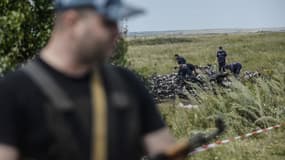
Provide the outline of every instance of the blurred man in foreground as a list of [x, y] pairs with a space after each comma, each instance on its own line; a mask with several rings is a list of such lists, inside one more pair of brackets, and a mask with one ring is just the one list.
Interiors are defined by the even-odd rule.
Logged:
[[0, 160], [34, 159], [39, 160], [112, 160], [138, 160], [143, 154], [154, 155], [164, 152], [173, 144], [174, 140], [161, 118], [151, 97], [140, 81], [130, 72], [122, 68], [106, 65], [106, 60], [110, 57], [118, 35], [117, 21], [124, 17], [129, 17], [141, 13], [142, 11], [127, 5], [118, 0], [55, 0], [56, 16], [54, 29], [48, 44], [41, 51], [39, 57], [29, 63], [22, 69], [8, 75], [0, 82]]

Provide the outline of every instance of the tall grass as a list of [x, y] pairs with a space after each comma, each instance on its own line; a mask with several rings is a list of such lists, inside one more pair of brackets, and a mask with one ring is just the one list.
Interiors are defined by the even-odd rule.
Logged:
[[[224, 118], [228, 127], [225, 134], [218, 139], [228, 138], [253, 131], [253, 130], [267, 127], [285, 122], [285, 76], [277, 69], [273, 73], [274, 77], [260, 78], [256, 79], [256, 81], [244, 84], [232, 78], [233, 83], [231, 89], [216, 88], [216, 94], [214, 94], [210, 91], [197, 91], [202, 100], [198, 103], [194, 101], [191, 103], [196, 103], [200, 106], [196, 109], [184, 109], [176, 107], [180, 100], [176, 99], [175, 101], [162, 104], [160, 104], [160, 110], [164, 118], [172, 132], [177, 138], [188, 137], [194, 133], [207, 131], [209, 128], [213, 128], [215, 117], [220, 116]], [[239, 160], [244, 159], [256, 159], [265, 160], [274, 157], [273, 159], [285, 159], [285, 139], [284, 128], [273, 131], [269, 133], [258, 136], [245, 140], [226, 145], [216, 149], [196, 155], [192, 158], [196, 160], [209, 159], [217, 159], [230, 160], [235, 159]]]

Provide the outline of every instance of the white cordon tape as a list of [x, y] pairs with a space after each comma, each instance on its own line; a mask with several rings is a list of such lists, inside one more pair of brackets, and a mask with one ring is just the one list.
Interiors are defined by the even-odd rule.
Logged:
[[193, 152], [189, 153], [189, 155], [194, 155], [194, 154], [208, 150], [212, 148], [215, 148], [220, 145], [225, 144], [238, 140], [247, 138], [258, 134], [267, 132], [271, 130], [279, 128], [283, 126], [285, 126], [285, 124], [279, 124], [281, 125], [277, 125], [263, 129], [257, 130], [250, 133], [245, 134], [240, 136], [235, 137], [220, 141], [217, 141], [213, 143], [206, 145], [204, 145], [195, 149]]
[[184, 105], [183, 103], [179, 103], [178, 106], [179, 107], [189, 109], [195, 109], [199, 107], [198, 105], [190, 105], [192, 104]]

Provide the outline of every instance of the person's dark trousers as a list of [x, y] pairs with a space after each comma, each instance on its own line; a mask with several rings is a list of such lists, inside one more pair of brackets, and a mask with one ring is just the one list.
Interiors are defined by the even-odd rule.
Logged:
[[219, 62], [219, 72], [223, 72], [221, 71], [225, 72], [225, 62], [221, 62], [220, 64]]

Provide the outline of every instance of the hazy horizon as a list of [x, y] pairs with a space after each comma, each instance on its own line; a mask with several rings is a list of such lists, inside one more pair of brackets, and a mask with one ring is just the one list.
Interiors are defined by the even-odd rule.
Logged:
[[139, 32], [137, 33], [144, 32], [172, 32], [172, 31], [174, 32], [179, 31], [177, 32], [182, 31], [205, 31], [210, 30], [208, 31], [221, 30], [244, 30], [242, 31], [251, 30], [257, 30], [261, 29], [262, 32], [264, 28], [265, 31], [272, 31], [269, 29], [279, 29], [283, 31], [285, 30], [285, 26], [280, 26], [282, 27], [268, 27], [252, 28], [209, 28], [193, 29], [186, 29], [178, 30], [180, 29], [176, 30], [157, 30], [141, 31], [130, 31], [130, 33], [134, 33]]

